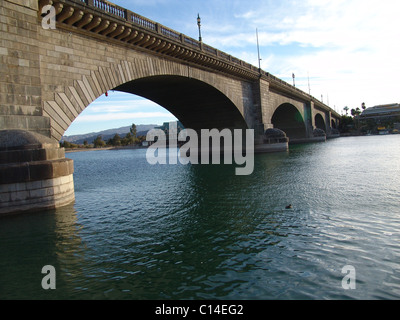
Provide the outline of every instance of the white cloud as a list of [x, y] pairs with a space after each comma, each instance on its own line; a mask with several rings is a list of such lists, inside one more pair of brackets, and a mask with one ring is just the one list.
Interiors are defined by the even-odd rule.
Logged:
[[400, 8], [400, 2], [396, 0], [383, 0], [379, 2], [372, 0], [309, 0], [303, 1], [288, 0], [279, 2], [263, 1], [245, 3], [243, 12], [233, 15], [242, 22], [236, 24], [241, 27], [230, 33], [216, 31], [211, 38], [212, 45], [253, 64], [258, 65], [256, 46], [255, 28], [258, 28], [262, 62], [262, 68], [291, 83], [290, 77], [293, 71], [298, 79], [295, 84], [308, 93], [308, 73], [311, 79], [311, 94], [318, 98], [329, 96], [331, 107], [335, 103], [342, 108], [344, 105], [357, 106], [364, 101], [370, 106], [383, 103], [400, 101], [398, 90], [398, 75], [400, 71], [398, 56], [400, 49], [400, 29], [397, 25]]
[[108, 121], [117, 120], [135, 119], [154, 118], [162, 118], [175, 119], [172, 115], [166, 112], [141, 112], [121, 113], [117, 113], [113, 112], [111, 113], [93, 114], [81, 115], [74, 121], [79, 123], [90, 122]]
[[86, 110], [92, 113], [97, 113], [112, 112], [116, 113], [129, 111], [136, 110], [142, 110], [148, 108], [160, 108], [159, 105], [149, 100], [143, 99], [130, 99], [116, 100], [111, 98], [109, 102], [107, 99], [102, 99], [101, 101], [97, 100], [92, 103]]

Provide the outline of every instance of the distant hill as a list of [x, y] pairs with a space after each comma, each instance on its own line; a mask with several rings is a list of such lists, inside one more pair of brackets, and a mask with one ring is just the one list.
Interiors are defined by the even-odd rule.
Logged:
[[[101, 135], [104, 141], [106, 141], [111, 138], [118, 133], [121, 137], [121, 138], [131, 131], [130, 130], [131, 126], [124, 127], [116, 128], [97, 132], [93, 132], [85, 134], [78, 135], [64, 136], [62, 137], [61, 142], [66, 141], [77, 144], [82, 144], [86, 140], [89, 144], [93, 143], [97, 136]], [[160, 125], [152, 124], [148, 125], [136, 125], [137, 131], [137, 136], [146, 135], [148, 131]]]

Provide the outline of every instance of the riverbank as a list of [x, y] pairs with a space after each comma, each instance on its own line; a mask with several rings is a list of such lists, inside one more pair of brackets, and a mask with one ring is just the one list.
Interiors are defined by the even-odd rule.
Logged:
[[342, 133], [341, 132], [340, 137], [355, 137], [368, 136], [372, 136], [389, 135], [393, 135], [400, 134], [399, 132], [391, 132], [385, 131], [387, 132], [373, 133], [359, 133], [355, 132], [349, 133]]
[[65, 152], [68, 153], [78, 152], [91, 151], [95, 151], [112, 150], [116, 150], [135, 149], [142, 149], [147, 147], [137, 146], [121, 146], [119, 147], [112, 147], [94, 148], [65, 148]]

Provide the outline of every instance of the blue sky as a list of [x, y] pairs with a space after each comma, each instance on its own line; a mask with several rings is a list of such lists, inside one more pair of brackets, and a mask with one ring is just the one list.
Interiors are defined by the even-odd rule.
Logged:
[[[351, 108], [360, 107], [363, 101], [369, 107], [380, 104], [400, 102], [400, 30], [398, 23], [400, 12], [400, 1], [396, 0], [232, 0], [116, 0], [112, 2], [193, 38], [198, 39], [197, 14], [201, 16], [203, 42], [254, 65], [258, 66], [256, 27], [258, 31], [262, 69], [292, 84], [292, 73], [295, 74], [296, 87], [310, 93], [340, 113], [344, 106]], [[176, 118], [163, 108], [149, 101], [136, 96], [109, 91], [109, 97], [101, 96], [84, 110], [64, 134], [68, 135], [86, 133], [133, 124], [160, 124], [165, 121], [172, 121]]]

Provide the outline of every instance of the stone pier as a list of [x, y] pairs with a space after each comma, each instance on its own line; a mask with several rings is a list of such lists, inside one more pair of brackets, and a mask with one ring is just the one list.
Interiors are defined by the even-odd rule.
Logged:
[[20, 130], [5, 130], [0, 132], [0, 216], [5, 214], [18, 213], [26, 211], [36, 211], [40, 210], [51, 209], [68, 204], [74, 201], [73, 160], [65, 158], [64, 148], [60, 148], [58, 143], [52, 139], [37, 133]]

